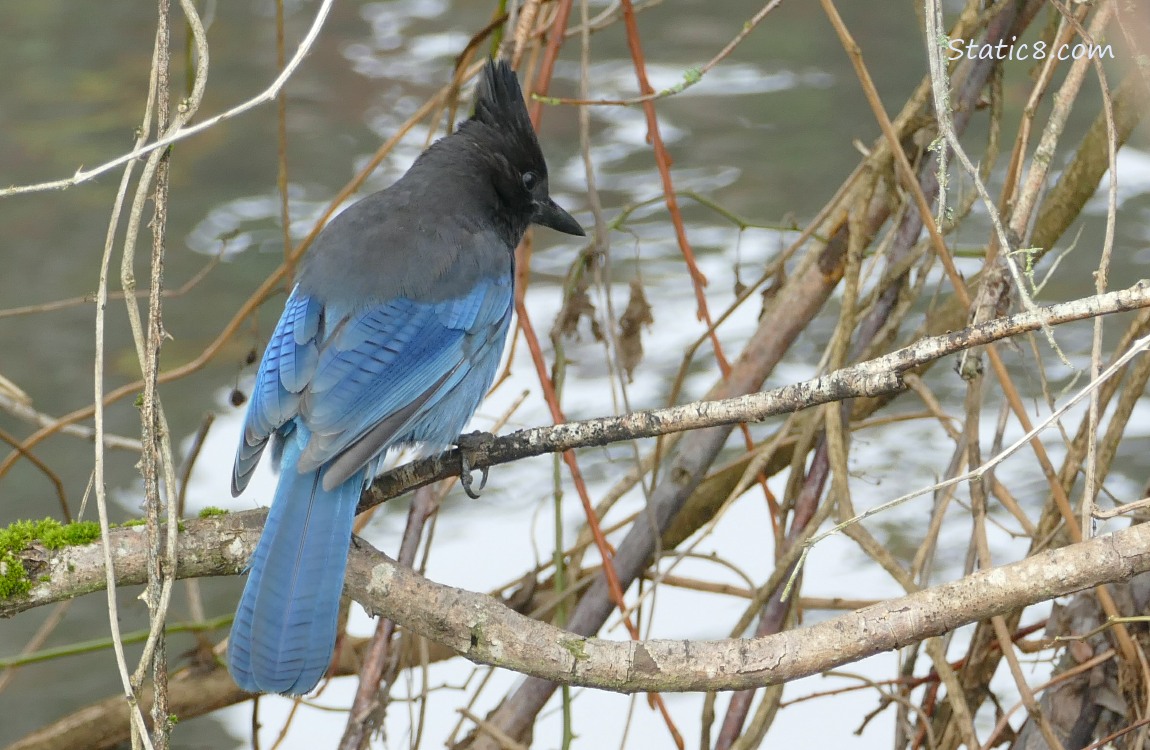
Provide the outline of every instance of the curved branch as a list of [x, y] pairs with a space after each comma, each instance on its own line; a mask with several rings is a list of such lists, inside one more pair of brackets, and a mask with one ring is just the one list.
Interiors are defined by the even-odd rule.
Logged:
[[[708, 641], [671, 640], [617, 641], [582, 637], [516, 613], [492, 597], [435, 583], [402, 566], [360, 539], [354, 541], [349, 558], [346, 592], [373, 614], [386, 616], [407, 629], [441, 643], [474, 662], [503, 667], [556, 682], [623, 692], [733, 690], [776, 684], [814, 674], [937, 635], [979, 620], [1150, 570], [1150, 524], [1143, 524], [878, 604], [808, 627], [757, 638]], [[263, 512], [249, 512], [189, 522], [179, 538], [180, 577], [232, 574], [245, 565], [262, 526]], [[40, 573], [51, 578], [35, 587], [25, 600], [0, 602], [0, 616], [102, 588], [104, 579], [101, 546], [94, 544], [41, 555]], [[112, 534], [117, 582], [126, 586], [146, 581], [146, 535], [141, 527], [118, 529]]]

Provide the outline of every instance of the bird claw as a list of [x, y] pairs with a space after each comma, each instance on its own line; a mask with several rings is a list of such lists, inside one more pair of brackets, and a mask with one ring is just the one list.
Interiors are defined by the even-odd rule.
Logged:
[[472, 469], [465, 455], [461, 455], [461, 467], [460, 482], [466, 494], [473, 499], [479, 499], [481, 491], [485, 488], [488, 479], [489, 467], [480, 467], [481, 474], [481, 478], [477, 489], [473, 489], [473, 480], [470, 473]]
[[460, 450], [460, 483], [466, 494], [473, 499], [478, 499], [488, 480], [489, 466], [479, 467], [481, 478], [477, 490], [473, 488], [473, 480], [471, 474], [473, 470], [471, 453], [495, 438], [491, 433], [477, 431], [464, 435], [460, 435], [456, 442]]

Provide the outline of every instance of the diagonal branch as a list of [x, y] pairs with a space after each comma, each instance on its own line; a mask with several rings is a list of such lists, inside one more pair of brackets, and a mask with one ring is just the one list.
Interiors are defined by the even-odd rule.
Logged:
[[[518, 431], [469, 450], [469, 460], [474, 468], [488, 467], [542, 454], [744, 422], [760, 422], [770, 417], [842, 399], [886, 394], [903, 390], [901, 374], [953, 353], [1043, 327], [1150, 306], [1150, 282], [1142, 281], [1127, 289], [1039, 308], [942, 335], [925, 338], [894, 352], [803, 382], [743, 396], [636, 412], [618, 417], [604, 417]], [[401, 466], [379, 477], [361, 500], [359, 512], [407, 491], [458, 474], [460, 464], [458, 448], [447, 452]]]

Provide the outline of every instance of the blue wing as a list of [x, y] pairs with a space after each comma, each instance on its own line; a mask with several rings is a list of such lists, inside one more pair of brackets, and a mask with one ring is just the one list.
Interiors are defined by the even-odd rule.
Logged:
[[323, 328], [323, 308], [317, 301], [299, 293], [298, 287], [290, 295], [265, 352], [258, 371], [233, 469], [232, 494], [237, 497], [247, 485], [270, 437], [298, 414], [301, 394], [314, 373], [319, 354], [318, 340]]
[[447, 445], [458, 436], [488, 388], [501, 355], [513, 299], [511, 277], [482, 278], [465, 296], [439, 301], [418, 301], [400, 297], [345, 313], [331, 304], [325, 309], [298, 289], [293, 291], [263, 359], [256, 381], [233, 477], [233, 491], [243, 489], [268, 439], [296, 417], [311, 435], [295, 469], [303, 473], [327, 465], [323, 485], [330, 490], [383, 453], [393, 443], [423, 441]]

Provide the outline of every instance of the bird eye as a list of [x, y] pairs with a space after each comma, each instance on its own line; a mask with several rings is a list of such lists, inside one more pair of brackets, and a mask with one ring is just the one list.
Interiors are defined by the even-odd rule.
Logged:
[[539, 181], [538, 175], [532, 171], [528, 171], [522, 174], [522, 181], [525, 188], [529, 191], [533, 191]]

